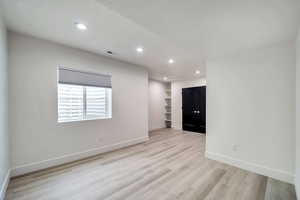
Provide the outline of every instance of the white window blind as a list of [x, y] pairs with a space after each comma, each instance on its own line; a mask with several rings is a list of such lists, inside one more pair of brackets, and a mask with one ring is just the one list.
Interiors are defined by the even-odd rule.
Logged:
[[110, 103], [111, 89], [95, 87], [86, 87], [86, 116], [88, 119], [99, 118], [110, 118], [111, 110]]
[[107, 88], [111, 88], [111, 76], [109, 75], [105, 75], [92, 73], [88, 72], [84, 72], [76, 70], [64, 68], [59, 68], [59, 83], [64, 84], [80, 85], [87, 86], [91, 86]]
[[[68, 74], [68, 80], [74, 80], [71, 85], [65, 78], [68, 73], [63, 72], [64, 79], [61, 76], [61, 72], [59, 69], [58, 97], [58, 122], [64, 122], [86, 120], [112, 118], [112, 97], [111, 81], [106, 78], [109, 76], [96, 75], [92, 77], [94, 75], [89, 73], [88, 76], [93, 79], [93, 86], [87, 81], [85, 85], [81, 80], [81, 86], [78, 81], [75, 85], [76, 78], [70, 76], [74, 75], [72, 71]], [[99, 83], [98, 86], [94, 86], [97, 81], [102, 84], [101, 88]], [[105, 80], [96, 80], [102, 78], [100, 77], [105, 77]], [[103, 82], [106, 82], [105, 87], [104, 86]], [[80, 74], [84, 74], [84, 72], [80, 72]]]

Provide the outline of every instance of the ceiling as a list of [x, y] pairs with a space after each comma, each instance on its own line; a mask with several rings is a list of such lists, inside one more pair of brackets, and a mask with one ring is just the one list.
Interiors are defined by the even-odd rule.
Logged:
[[[261, 47], [284, 41], [295, 40], [300, 20], [300, 0], [186, 0], [88, 0], [0, 0], [5, 19], [9, 29], [64, 44], [146, 67], [150, 73], [150, 77], [159, 80], [166, 76], [171, 80], [187, 80], [206, 76], [205, 60], [234, 53], [241, 50]], [[75, 21], [88, 25], [87, 31], [78, 31], [74, 25]], [[143, 54], [138, 54], [135, 50], [139, 45], [144, 48]], [[168, 58], [174, 58], [175, 64], [168, 64]], [[114, 51], [114, 55], [107, 55], [106, 50]], [[195, 70], [200, 70], [202, 75], [195, 75]]]

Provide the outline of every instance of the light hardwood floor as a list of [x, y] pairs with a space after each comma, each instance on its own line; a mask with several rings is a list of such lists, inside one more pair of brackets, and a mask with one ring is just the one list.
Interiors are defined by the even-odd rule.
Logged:
[[296, 200], [295, 193], [292, 185], [278, 181], [205, 158], [204, 154], [205, 150], [205, 135], [200, 134], [186, 133], [169, 129], [164, 129], [150, 133], [150, 140], [145, 143], [103, 154], [86, 159], [30, 174], [25, 176], [12, 179], [9, 185], [6, 200], [33, 200], [37, 199], [42, 200], [89, 200], [116, 199], [123, 200], [127, 199], [138, 200], [174, 200], [178, 199], [193, 200]]

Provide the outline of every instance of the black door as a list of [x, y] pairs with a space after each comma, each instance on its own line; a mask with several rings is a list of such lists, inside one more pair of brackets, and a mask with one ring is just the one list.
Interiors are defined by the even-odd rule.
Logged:
[[206, 86], [204, 86], [200, 87], [186, 88], [182, 89], [182, 126], [183, 130], [191, 131], [196, 132], [202, 133], [206, 133]]

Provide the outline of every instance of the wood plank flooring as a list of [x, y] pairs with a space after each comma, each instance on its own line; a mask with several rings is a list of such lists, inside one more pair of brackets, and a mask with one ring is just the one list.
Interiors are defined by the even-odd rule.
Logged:
[[6, 200], [100, 200], [104, 199], [109, 200], [174, 200], [178, 199], [189, 200], [296, 200], [295, 193], [292, 185], [275, 180], [243, 170], [205, 158], [204, 154], [205, 150], [205, 135], [200, 134], [186, 133], [169, 129], [164, 129], [150, 133], [150, 140], [145, 143], [129, 147], [49, 169], [12, 179], [9, 185], [7, 193]]

